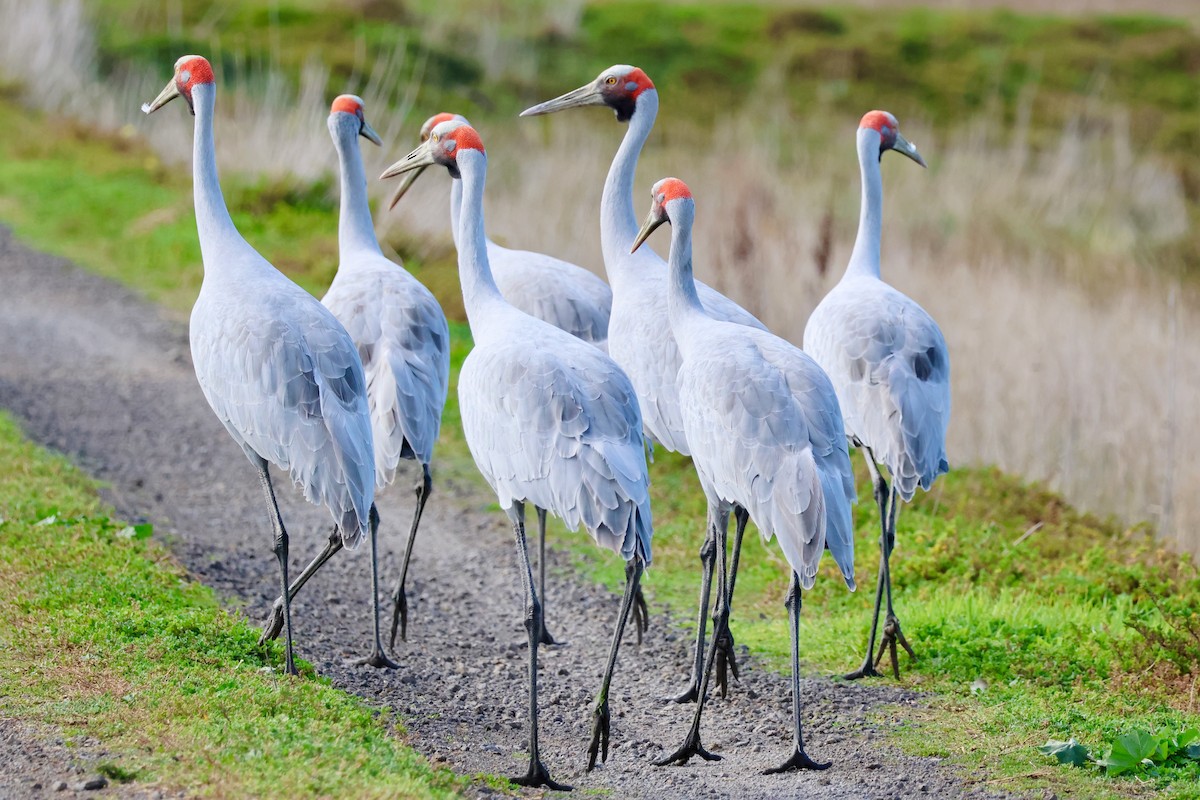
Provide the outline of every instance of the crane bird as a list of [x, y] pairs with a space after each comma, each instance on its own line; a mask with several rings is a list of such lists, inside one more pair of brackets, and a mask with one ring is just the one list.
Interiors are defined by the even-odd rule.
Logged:
[[524, 508], [528, 502], [562, 518], [571, 529], [583, 524], [598, 545], [614, 551], [626, 561], [627, 582], [602, 683], [594, 708], [588, 767], [593, 769], [598, 753], [607, 756], [610, 720], [608, 694], [622, 635], [643, 571], [651, 559], [652, 524], [641, 414], [631, 382], [618, 365], [602, 351], [545, 322], [520, 311], [504, 299], [490, 271], [482, 202], [488, 161], [478, 132], [456, 119], [436, 125], [425, 142], [382, 174], [383, 179], [438, 163], [462, 179], [463, 194], [457, 254], [464, 301], [475, 344], [459, 375], [459, 398], [464, 435], [477, 466], [494, 490], [512, 525], [525, 597], [525, 624], [529, 637], [529, 767], [526, 774], [512, 779], [519, 785], [561, 789], [541, 762], [538, 745], [537, 658], [543, 612], [533, 582], [525, 541]]
[[[692, 232], [695, 210], [692, 193], [680, 179], [666, 178], [653, 185], [650, 213], [633, 243], [634, 250], [662, 223], [671, 222], [669, 319], [682, 359], [678, 380], [681, 420], [707, 502], [708, 528], [717, 539], [720, 562], [713, 636], [719, 636], [729, 622], [723, 576], [728, 517], [734, 503], [746, 509], [767, 542], [775, 536], [791, 569], [790, 587], [786, 602], [791, 622], [794, 752], [783, 765], [767, 772], [827, 768], [806, 755], [801, 734], [798, 631], [802, 590], [811, 589], [823, 551], [828, 546], [850, 590], [854, 590], [852, 504], [855, 500], [854, 479], [838, 400], [828, 376], [801, 350], [768, 332], [716, 318], [703, 305], [692, 274]], [[658, 764], [683, 763], [697, 755], [709, 761], [718, 758], [703, 748], [699, 732], [712, 653], [704, 669], [693, 723], [681, 747]]]
[[[288, 538], [269, 475], [268, 462], [288, 471], [310, 502], [327, 506], [334, 520], [335, 533], [345, 547], [355, 549], [369, 533], [374, 556], [376, 527], [373, 523], [375, 469], [364, 371], [354, 343], [336, 318], [312, 296], [286, 278], [249, 245], [238, 232], [225, 205], [217, 175], [213, 130], [216, 89], [212, 66], [203, 56], [187, 55], [176, 61], [173, 78], [154, 100], [141, 108], [148, 115], [181, 95], [195, 116], [193, 161], [195, 213], [204, 269], [203, 282], [190, 318], [190, 348], [198, 381], [211, 408], [256, 468], [270, 510], [275, 552], [280, 567], [283, 622], [286, 630], [286, 672], [295, 675], [288, 584]], [[377, 618], [373, 654], [362, 660], [369, 663], [382, 649]]]
[[[370, 212], [359, 136], [381, 145], [381, 139], [365, 119], [363, 100], [347, 93], [334, 99], [327, 123], [340, 163], [339, 269], [322, 302], [344, 326], [358, 348], [365, 373], [374, 446], [377, 490], [393, 483], [401, 459], [415, 460], [421, 464], [422, 476], [416, 487], [416, 503], [400, 574], [392, 596], [394, 604], [390, 643], [394, 648], [398, 628], [402, 639], [406, 639], [408, 613], [405, 582], [422, 513], [432, 487], [430, 464], [449, 387], [449, 331], [445, 315], [432, 293], [401, 266], [385, 257], [378, 244]], [[307, 579], [341, 548], [341, 539], [332, 536], [325, 548], [295, 581], [289, 591], [294, 596]], [[283, 598], [279, 598], [264, 637], [277, 633]], [[373, 666], [397, 666], [381, 653], [377, 653]]]
[[[630, 252], [639, 229], [632, 196], [637, 159], [653, 127], [658, 109], [657, 89], [643, 70], [629, 65], [615, 65], [601, 72], [595, 80], [570, 92], [522, 111], [521, 116], [542, 115], [576, 107], [605, 106], [613, 109], [618, 121], [630, 123], [606, 177], [601, 202], [601, 239], [605, 269], [614, 294], [608, 341], [609, 353], [627, 373], [636, 389], [649, 439], [668, 449], [688, 456], [692, 453], [685, 435], [676, 380], [681, 358], [667, 314], [668, 270], [664, 261], [648, 248]], [[698, 696], [716, 542], [710, 529], [699, 552], [702, 572], [696, 643], [690, 680], [686, 689], [674, 698], [678, 702], [692, 701]], [[715, 317], [765, 331], [765, 326], [751, 314], [715, 290], [697, 280], [697, 292], [704, 307]], [[713, 639], [718, 650], [717, 682], [723, 695], [726, 687], [725, 668], [727, 660], [737, 676], [732, 637], [726, 632], [721, 640]], [[744, 509], [735, 505], [736, 529], [729, 586], [732, 593], [747, 516]]]
[[[544, 254], [507, 248], [496, 244], [488, 238], [487, 255], [495, 281], [505, 299], [519, 309], [605, 350], [612, 303], [612, 292], [604, 281], [589, 270]], [[541, 645], [559, 644], [544, 626], [546, 606], [545, 570], [545, 544], [546, 510], [539, 507], [536, 511], [538, 520], [539, 594], [543, 610], [543, 629], [540, 635]], [[451, 231], [457, 247], [462, 193], [461, 181], [456, 179], [452, 181], [450, 204]], [[420, 142], [426, 141], [434, 127], [443, 122], [455, 120], [470, 124], [461, 114], [439, 113], [427, 119], [420, 129]], [[389, 208], [394, 208], [425, 169], [421, 168], [408, 172], [390, 201]], [[635, 607], [635, 626], [640, 640], [647, 623], [647, 606], [639, 590]]]
[[[894, 676], [899, 679], [898, 643], [914, 657], [893, 610], [889, 560], [894, 545], [898, 499], [910, 501], [918, 484], [927, 491], [937, 477], [949, 469], [944, 445], [950, 413], [949, 359], [945, 340], [936, 322], [914, 301], [880, 279], [880, 245], [882, 210], [881, 157], [888, 150], [894, 150], [925, 166], [918, 149], [900, 134], [895, 116], [877, 109], [864, 115], [857, 131], [857, 148], [863, 184], [860, 224], [846, 273], [812, 313], [804, 333], [804, 348], [831, 377], [844, 413], [847, 435], [864, 453], [881, 519], [881, 557], [873, 615], [866, 656], [860, 668], [844, 677], [851, 679], [877, 675], [886, 648], [890, 653]], [[886, 593], [887, 615], [877, 657], [873, 658], [882, 596]], [[878, 466], [882, 462], [892, 478], [891, 491]]]

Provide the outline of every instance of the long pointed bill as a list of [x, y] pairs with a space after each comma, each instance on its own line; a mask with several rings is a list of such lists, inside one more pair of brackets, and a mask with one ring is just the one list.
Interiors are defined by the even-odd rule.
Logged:
[[571, 108], [598, 105], [606, 105], [603, 95], [595, 83], [590, 83], [558, 97], [533, 106], [521, 112], [520, 117], [543, 115]]
[[636, 237], [630, 251], [631, 253], [636, 252], [639, 248], [651, 234], [657, 228], [667, 221], [666, 215], [656, 216], [653, 210], [651, 210]]
[[386, 169], [380, 176], [381, 180], [397, 176], [415, 170], [419, 170], [436, 163], [431, 145], [432, 139], [421, 144], [404, 158], [396, 162]]
[[402, 198], [425, 170], [428, 167], [422, 167], [409, 171], [406, 175], [387, 206], [390, 211]]
[[915, 145], [908, 141], [897, 131], [895, 142], [893, 149], [902, 154], [910, 158], [923, 167], [927, 167], [926, 163], [918, 151]]
[[180, 96], [181, 94], [174, 77], [151, 103], [145, 103], [141, 106], [141, 110], [146, 114], [150, 114], [157, 110], [175, 98]]
[[371, 127], [369, 123], [363, 120], [360, 135], [377, 145], [382, 146], [382, 139], [375, 130]]

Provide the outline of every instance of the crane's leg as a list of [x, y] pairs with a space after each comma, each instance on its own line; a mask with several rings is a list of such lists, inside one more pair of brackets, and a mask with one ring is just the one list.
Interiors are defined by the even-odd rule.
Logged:
[[802, 592], [799, 578], [793, 571], [790, 589], [785, 604], [789, 614], [791, 640], [794, 747], [793, 754], [782, 766], [766, 770], [764, 774], [773, 774], [806, 769], [821, 770], [829, 768], [832, 764], [815, 762], [805, 753], [802, 736], [801, 721], [799, 662], [799, 625], [802, 602]]
[[592, 739], [589, 746], [587, 771], [594, 769], [598, 753], [602, 761], [606, 761], [609, 741], [610, 718], [608, 698], [610, 686], [621, 641], [625, 626], [634, 604], [637, 591], [644, 568], [644, 562], [641, 555], [637, 554], [632, 562], [628, 564], [626, 569], [627, 583], [619, 614], [601, 687], [593, 711]]
[[377, 543], [377, 534], [380, 518], [374, 502], [370, 508], [369, 525], [371, 560], [371, 580], [374, 642], [370, 655], [351, 661], [355, 665], [367, 665], [377, 668], [385, 668], [394, 669], [400, 666], [386, 655], [382, 646], [380, 621], [378, 566]]
[[392, 596], [394, 607], [389, 648], [394, 648], [398, 626], [400, 631], [400, 638], [406, 641], [408, 608], [405, 591], [405, 585], [412, 552], [424, 507], [432, 488], [431, 474], [428, 464], [422, 464], [422, 481], [416, 486], [416, 505], [403, 560], [401, 573]]
[[679, 694], [671, 698], [672, 702], [680, 703], [693, 702], [698, 698], [705, 655], [705, 642], [711, 586], [716, 555], [716, 531], [715, 522], [710, 515], [706, 521], [707, 530], [705, 540], [699, 551], [699, 556], [702, 566], [702, 577], [697, 625], [698, 629], [693, 659], [693, 666], [688, 686]]
[[[728, 671], [736, 680], [740, 677], [735, 655], [735, 643], [730, 630], [726, 625], [725, 634], [714, 646], [717, 650], [716, 659], [716, 686], [721, 698], [727, 697]], [[735, 522], [735, 537], [728, 581], [728, 601], [730, 609], [734, 592], [744, 532], [749, 519], [749, 513], [742, 507], [735, 504], [733, 511]]]
[[526, 545], [524, 503], [516, 502], [507, 512], [513, 526], [521, 578], [526, 597], [525, 624], [529, 638], [529, 665], [530, 763], [527, 774], [509, 779], [515, 784], [528, 787], [545, 786], [553, 790], [569, 791], [571, 787], [553, 781], [541, 760], [538, 743], [537, 664], [537, 656], [542, 624], [542, 610], [533, 582], [533, 578]]
[[[332, 526], [330, 534], [325, 547], [305, 568], [302, 572], [291, 584], [288, 590], [289, 600], [294, 599], [298, 592], [312, 575], [316, 573], [326, 561], [343, 548], [343, 544], [338, 526]], [[277, 638], [282, 630], [284, 622], [284, 604], [282, 595], [275, 600], [270, 615], [265, 623], [258, 642], [260, 646], [269, 640]]]
[[[655, 762], [659, 767], [671, 764], [685, 765], [692, 756], [698, 756], [706, 760], [720, 760], [720, 756], [711, 753], [703, 748], [700, 737], [700, 727], [705, 699], [707, 695], [709, 678], [717, 648], [713, 647], [709, 651], [701, 673], [696, 708], [691, 726], [681, 746], [672, 754]], [[718, 641], [728, 624], [728, 599], [726, 583], [727, 566], [726, 543], [729, 512], [710, 501], [709, 516], [713, 524], [719, 562], [716, 607], [714, 614], [714, 642]]]
[[274, 530], [274, 552], [280, 565], [285, 637], [285, 673], [297, 676], [292, 647], [292, 628], [290, 614], [290, 604], [288, 574], [288, 537], [280, 513], [269, 475], [267, 462], [260, 458], [257, 464], [260, 480], [271, 511], [271, 519]]
[[893, 480], [889, 517], [887, 525], [887, 534], [884, 539], [884, 547], [882, 565], [887, 604], [887, 612], [879, 649], [874, 665], [877, 669], [882, 660], [886, 648], [889, 652], [894, 676], [898, 681], [900, 676], [897, 644], [901, 645], [912, 659], [916, 658], [915, 653], [901, 631], [900, 623], [893, 610], [890, 577], [890, 556], [895, 544], [895, 527], [899, 500]]
[[542, 623], [539, 638], [539, 643], [545, 645], [554, 645], [561, 644], [549, 633], [544, 621], [546, 610], [546, 586], [545, 582], [546, 566], [545, 534], [546, 530], [546, 510], [535, 506], [538, 521], [539, 539], [539, 591], [542, 607]]
[[889, 488], [878, 467], [870, 448], [862, 447], [874, 489], [874, 496], [880, 513], [881, 523], [881, 554], [874, 608], [866, 654], [863, 662], [858, 669], [843, 676], [846, 680], [853, 680], [865, 677], [882, 677], [875, 666], [873, 658], [882, 600], [887, 574], [888, 510]]

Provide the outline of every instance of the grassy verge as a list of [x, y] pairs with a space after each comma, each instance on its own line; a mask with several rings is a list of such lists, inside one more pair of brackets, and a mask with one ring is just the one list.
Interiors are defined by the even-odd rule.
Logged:
[[8, 677], [0, 686], [0, 709], [5, 714], [96, 737], [121, 758], [99, 766], [111, 780], [153, 783], [216, 796], [452, 797], [463, 786], [447, 770], [435, 770], [393, 735], [402, 728], [389, 716], [328, 685], [303, 664], [308, 680], [292, 680], [275, 673], [282, 654], [275, 642], [265, 651], [257, 646], [257, 630], [221, 610], [212, 591], [191, 581], [160, 546], [143, 538], [148, 532], [115, 522], [96, 497], [94, 485], [68, 464], [25, 442], [11, 419], [0, 414], [0, 598], [0, 672]]

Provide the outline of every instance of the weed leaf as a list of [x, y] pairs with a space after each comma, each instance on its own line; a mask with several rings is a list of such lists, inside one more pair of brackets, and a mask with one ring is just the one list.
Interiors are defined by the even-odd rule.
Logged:
[[1060, 764], [1068, 764], [1074, 766], [1084, 766], [1088, 761], [1087, 749], [1074, 738], [1065, 741], [1050, 740], [1045, 744], [1037, 748], [1043, 754], [1055, 757]]

